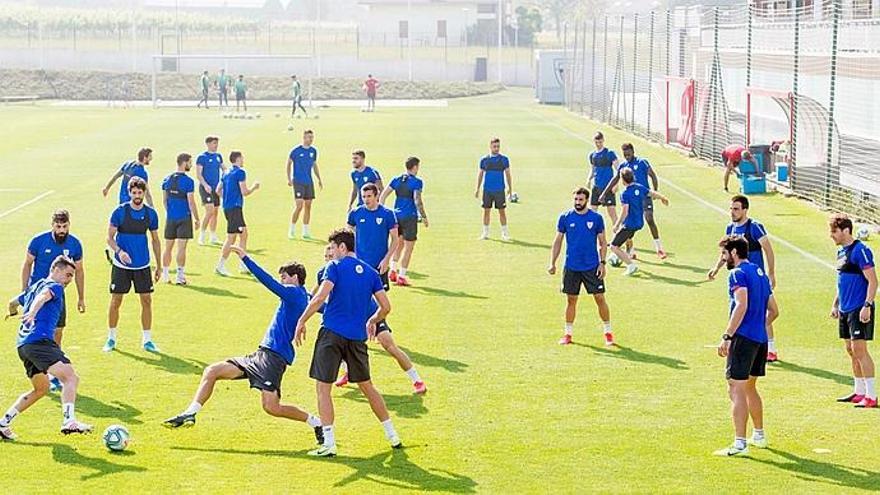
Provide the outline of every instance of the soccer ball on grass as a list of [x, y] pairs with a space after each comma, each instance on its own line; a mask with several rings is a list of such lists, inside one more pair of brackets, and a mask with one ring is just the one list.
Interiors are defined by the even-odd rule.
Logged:
[[865, 241], [869, 240], [870, 236], [870, 230], [868, 226], [862, 225], [857, 228], [855, 235], [856, 238], [861, 241]]
[[622, 265], [622, 261], [617, 255], [612, 253], [609, 257], [608, 260], [610, 265], [614, 267], [619, 267]]
[[287, 127], [288, 132], [289, 131], [293, 131], [294, 129], [294, 128], [293, 124], [289, 124]]
[[128, 430], [124, 426], [118, 425], [110, 425], [104, 432], [102, 436], [102, 440], [104, 444], [109, 450], [118, 452], [126, 449], [130, 442], [131, 436]]

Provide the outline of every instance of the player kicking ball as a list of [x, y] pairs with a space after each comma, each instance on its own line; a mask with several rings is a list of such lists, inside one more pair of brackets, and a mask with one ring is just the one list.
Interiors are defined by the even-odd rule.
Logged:
[[612, 241], [611, 248], [615, 255], [627, 265], [624, 275], [629, 276], [633, 274], [638, 270], [638, 266], [630, 255], [621, 247], [628, 241], [634, 238], [635, 234], [645, 225], [644, 214], [645, 198], [657, 199], [665, 205], [669, 205], [669, 200], [663, 195], [635, 182], [633, 170], [629, 168], [623, 168], [620, 172], [620, 176], [624, 184], [625, 188], [621, 195], [622, 211], [614, 226], [615, 237]]
[[36, 282], [9, 302], [8, 317], [17, 315], [20, 307], [24, 309], [17, 339], [18, 354], [34, 389], [21, 395], [0, 420], [0, 440], [15, 440], [16, 436], [10, 427], [12, 421], [49, 392], [48, 372], [62, 382], [61, 398], [63, 419], [61, 431], [64, 435], [91, 433], [93, 426], [75, 420], [74, 407], [79, 379], [71, 363], [54, 339], [58, 321], [65, 303], [64, 289], [75, 277], [76, 263], [70, 258], [59, 256], [52, 263], [49, 276]]
[[163, 425], [170, 428], [188, 427], [195, 424], [197, 415], [211, 396], [217, 380], [230, 380], [249, 379], [250, 387], [260, 391], [263, 410], [271, 416], [304, 422], [314, 429], [318, 445], [324, 442], [320, 419], [295, 406], [281, 403], [281, 383], [287, 367], [294, 363], [295, 353], [292, 344], [296, 323], [309, 302], [309, 296], [303, 285], [306, 279], [306, 271], [303, 265], [296, 262], [287, 263], [278, 268], [279, 280], [275, 279], [247, 256], [244, 250], [235, 245], [229, 249], [236, 254], [258, 280], [281, 301], [260, 345], [254, 353], [246, 356], [233, 358], [212, 364], [204, 370], [200, 384], [193, 401], [184, 412], [165, 421]]

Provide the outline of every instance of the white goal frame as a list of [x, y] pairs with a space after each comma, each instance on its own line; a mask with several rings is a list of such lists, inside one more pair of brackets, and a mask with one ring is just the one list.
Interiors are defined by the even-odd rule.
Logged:
[[152, 105], [154, 109], [158, 107], [157, 86], [157, 79], [159, 64], [158, 62], [165, 59], [173, 59], [177, 61], [177, 67], [179, 68], [181, 60], [216, 60], [223, 61], [224, 67], [227, 61], [234, 60], [308, 60], [313, 62], [309, 64], [309, 78], [307, 84], [307, 97], [309, 108], [313, 107], [312, 92], [312, 82], [315, 76], [315, 71], [314, 56], [309, 54], [195, 54], [154, 54], [151, 58], [151, 95]]

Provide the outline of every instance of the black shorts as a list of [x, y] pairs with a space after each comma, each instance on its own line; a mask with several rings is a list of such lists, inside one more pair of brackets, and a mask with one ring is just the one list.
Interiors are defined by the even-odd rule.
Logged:
[[67, 314], [66, 307], [66, 303], [64, 299], [62, 299], [61, 312], [57, 323], [55, 328], [66, 328], [66, 320]]
[[240, 207], [234, 207], [236, 208], [224, 209], [224, 214], [227, 221], [227, 234], [240, 234], [246, 226], [243, 214], [243, 209]]
[[498, 209], [502, 209], [506, 208], [506, 197], [504, 191], [495, 191], [493, 192], [483, 191], [482, 206], [485, 209], [493, 208]]
[[[384, 291], [388, 292], [390, 289], [390, 283], [389, 279], [388, 272], [384, 272], [386, 273], [380, 273], [380, 279], [382, 283], [383, 289]], [[377, 270], [378, 272], [378, 268], [376, 268]]]
[[761, 344], [744, 337], [735, 334], [731, 342], [727, 358], [726, 373], [726, 378], [734, 380], [746, 380], [750, 377], [758, 377], [765, 376], [765, 372], [768, 348], [767, 342]]
[[353, 383], [358, 383], [370, 380], [370, 368], [366, 342], [347, 339], [322, 326], [315, 342], [314, 350], [310, 370], [310, 377], [322, 383], [332, 383], [336, 381], [341, 362], [345, 361], [347, 365], [349, 381]]
[[153, 280], [150, 267], [146, 267], [134, 270], [124, 269], [113, 264], [111, 271], [111, 275], [110, 294], [127, 294], [130, 290], [133, 283], [136, 294], [152, 293], [154, 291]]
[[647, 195], [643, 197], [643, 210], [647, 212], [648, 211], [653, 211], [654, 207], [653, 198], [649, 195]]
[[271, 392], [276, 392], [280, 397], [282, 379], [287, 367], [286, 362], [278, 353], [260, 346], [254, 353], [241, 357], [229, 358], [227, 362], [236, 366], [243, 372], [242, 376], [236, 379], [248, 379], [251, 388]]
[[869, 341], [873, 340], [875, 313], [875, 308], [871, 308], [871, 317], [869, 323], [862, 323], [859, 318], [860, 308], [847, 313], [841, 312], [839, 319], [839, 336], [841, 339], [858, 340], [864, 340]]
[[45, 339], [31, 344], [26, 344], [18, 347], [18, 354], [25, 368], [28, 378], [30, 378], [38, 374], [45, 373], [53, 365], [59, 362], [69, 364], [70, 360], [66, 356], [58, 345], [52, 340]]
[[311, 200], [315, 199], [315, 191], [314, 184], [307, 184], [294, 182], [293, 186], [294, 194], [295, 199]]
[[166, 223], [164, 233], [164, 237], [166, 240], [189, 239], [193, 239], [193, 228], [192, 217], [178, 220], [166, 220]]
[[199, 187], [199, 194], [201, 201], [203, 205], [212, 205], [218, 208], [221, 204], [220, 196], [216, 191], [216, 186], [213, 187], [213, 191], [209, 194], [205, 188], [200, 184]]
[[406, 241], [417, 241], [418, 223], [418, 217], [412, 217], [410, 218], [398, 219], [398, 231], [400, 236]]
[[246, 95], [247, 94], [243, 93], [236, 92], [236, 100], [239, 101], [245, 101], [246, 99]]
[[561, 291], [568, 295], [580, 295], [580, 289], [582, 284], [588, 294], [601, 294], [605, 292], [605, 286], [604, 281], [598, 277], [597, 270], [579, 271], [570, 270], [565, 268], [563, 274], [563, 279]]
[[612, 192], [607, 195], [604, 201], [600, 202], [599, 198], [604, 191], [604, 189], [597, 186], [593, 186], [590, 196], [590, 205], [595, 206], [616, 206], [616, 198], [614, 193]]
[[632, 239], [635, 235], [637, 231], [631, 229], [623, 228], [616, 234], [611, 243], [613, 246], [620, 247], [628, 240]]

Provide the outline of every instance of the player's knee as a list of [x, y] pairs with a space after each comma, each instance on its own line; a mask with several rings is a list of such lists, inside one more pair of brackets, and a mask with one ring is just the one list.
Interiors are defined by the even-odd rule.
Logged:
[[68, 387], [76, 387], [79, 383], [79, 378], [77, 374], [71, 369], [64, 378], [58, 377], [62, 384]]
[[277, 398], [277, 396], [273, 397], [267, 394], [264, 394], [262, 400], [262, 407], [264, 411], [268, 414], [272, 416], [281, 416], [281, 408], [280, 403]]

